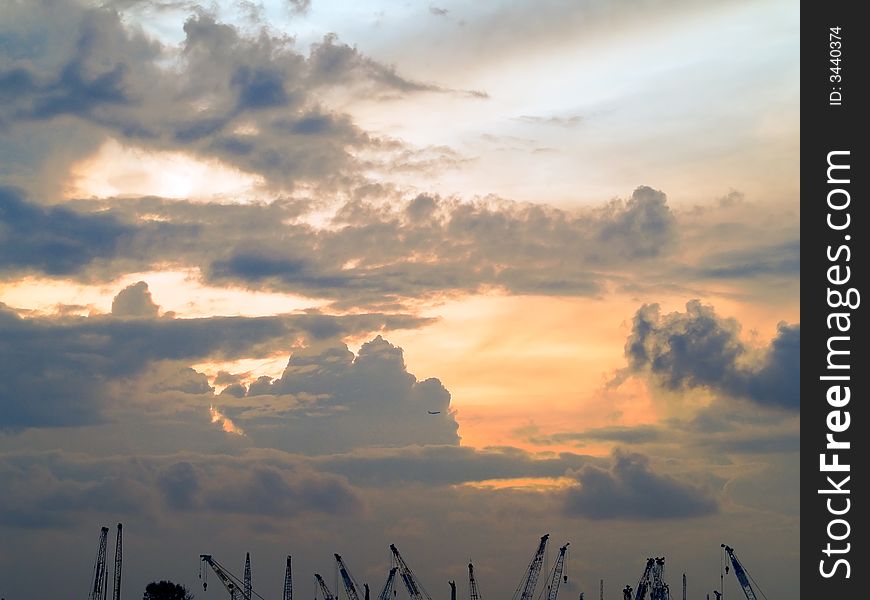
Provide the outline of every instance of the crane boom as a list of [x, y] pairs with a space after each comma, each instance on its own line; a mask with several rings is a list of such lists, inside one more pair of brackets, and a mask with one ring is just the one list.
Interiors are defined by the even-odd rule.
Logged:
[[315, 578], [321, 591], [323, 596], [323, 600], [336, 600], [335, 596], [331, 592], [323, 579], [320, 574], [315, 573]]
[[476, 580], [474, 575], [474, 571], [473, 564], [469, 562], [468, 566], [469, 580], [469, 586], [470, 600], [480, 600], [480, 596]]
[[359, 595], [357, 590], [357, 586], [353, 578], [349, 572], [341, 556], [337, 552], [334, 556], [347, 594], [348, 600], [359, 600]]
[[432, 600], [430, 596], [419, 582], [410, 568], [399, 553], [395, 545], [391, 543], [390, 547], [401, 578], [412, 600]]
[[[547, 592], [547, 600], [556, 600], [562, 579], [567, 548], [570, 543], [567, 543], [560, 548], [558, 557], [555, 562], [546, 588]], [[543, 589], [540, 595], [543, 595], [544, 591]]]
[[535, 590], [542, 565], [547, 542], [550, 534], [546, 534], [540, 538], [540, 542], [526, 571], [522, 580], [513, 595], [513, 600], [531, 600]]
[[89, 596], [89, 600], [105, 600], [107, 596], [107, 568], [106, 563], [108, 527], [102, 527], [99, 540], [97, 556], [95, 561], [94, 568], [93, 584]]
[[392, 567], [389, 572], [388, 577], [378, 597], [378, 600], [391, 600], [393, 594], [395, 578], [398, 568], [396, 567]]
[[655, 562], [655, 558], [648, 558], [644, 572], [639, 581], [635, 590], [635, 600], [645, 600], [647, 592], [651, 585], [651, 575]]
[[757, 600], [756, 594], [750, 583], [748, 575], [745, 569], [734, 552], [734, 549], [724, 544], [720, 545], [729, 557], [733, 566], [734, 573], [740, 583], [747, 600]]
[[117, 528], [116, 545], [115, 549], [114, 564], [113, 587], [113, 593], [112, 600], [120, 600], [121, 592], [122, 555], [122, 524], [118, 523]]
[[[200, 555], [201, 565], [205, 565], [211, 568], [217, 576], [229, 594], [231, 600], [236, 600], [242, 597], [244, 585], [242, 581], [230, 572], [222, 565], [213, 559], [212, 555], [204, 554]], [[203, 574], [201, 572], [200, 576], [203, 580], [203, 590], [207, 590], [207, 583]]]
[[283, 595], [283, 600], [293, 600], [292, 572], [291, 567], [291, 557], [292, 556], [288, 555], [286, 561]]

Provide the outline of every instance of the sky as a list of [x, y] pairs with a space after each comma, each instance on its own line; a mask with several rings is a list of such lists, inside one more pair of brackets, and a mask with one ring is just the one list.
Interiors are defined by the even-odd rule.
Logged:
[[[7, 599], [56, 597], [90, 590], [100, 527], [124, 523], [123, 598], [138, 598], [150, 580], [169, 579], [189, 586], [199, 600], [226, 597], [214, 576], [205, 592], [197, 575], [203, 552], [240, 574], [250, 551], [255, 590], [267, 598], [281, 597], [285, 556], [293, 555], [295, 595], [315, 595], [315, 571], [337, 590], [333, 553], [341, 553], [357, 580], [379, 592], [389, 569], [389, 544], [396, 544], [433, 599], [448, 598], [450, 579], [467, 600], [467, 563], [473, 560], [482, 598], [506, 597], [515, 590], [542, 534], [551, 534], [546, 570], [564, 542], [571, 542], [561, 598], [596, 597], [602, 578], [608, 600], [637, 583], [648, 556], [666, 556], [666, 580], [677, 595], [686, 572], [690, 600], [720, 590], [721, 542], [733, 546], [766, 596], [799, 598], [800, 249], [799, 226], [799, 6], [782, 0], [626, 0], [349, 3], [332, 0], [5, 0], [0, 3], [0, 528], [0, 595]], [[729, 573], [725, 597], [742, 594]]]

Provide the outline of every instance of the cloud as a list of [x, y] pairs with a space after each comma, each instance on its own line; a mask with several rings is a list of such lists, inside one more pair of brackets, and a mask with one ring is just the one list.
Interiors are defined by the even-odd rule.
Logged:
[[[301, 338], [313, 343], [343, 336], [407, 326], [416, 327], [428, 321], [409, 316], [364, 314], [338, 317], [312, 314], [249, 318], [241, 317], [219, 317], [196, 319], [119, 319], [113, 316], [46, 318], [24, 318], [0, 304], [0, 430], [19, 430], [31, 427], [78, 426], [102, 421], [104, 408], [123, 400], [110, 393], [109, 383], [137, 377], [161, 361], [182, 362], [182, 370], [177, 366], [161, 370], [156, 389], [181, 391], [185, 393], [206, 393], [211, 389], [203, 379], [184, 365], [211, 358], [224, 360], [267, 355], [279, 350], [286, 350]], [[431, 385], [423, 383], [415, 395], [424, 397]]]
[[378, 336], [363, 345], [356, 356], [343, 344], [294, 350], [281, 377], [272, 381], [267, 378], [251, 383], [246, 397], [232, 404], [239, 406], [250, 405], [249, 413], [237, 408], [237, 420], [259, 444], [290, 451], [319, 454], [341, 452], [366, 446], [402, 446], [412, 444], [459, 444], [458, 425], [450, 409], [450, 394], [437, 378], [420, 381], [407, 371], [402, 350]]
[[713, 254], [704, 258], [699, 269], [699, 276], [712, 279], [728, 279], [767, 278], [781, 276], [798, 278], [800, 271], [800, 239], [793, 239], [779, 244], [742, 249]]
[[113, 316], [128, 317], [154, 317], [158, 316], [159, 306], [154, 303], [147, 283], [142, 280], [125, 288], [115, 296], [112, 303], [111, 312]]
[[[199, 9], [183, 24], [184, 39], [178, 47], [166, 46], [148, 37], [141, 28], [123, 23], [122, 15], [108, 8], [91, 8], [69, 3], [58, 9], [52, 1], [38, 0], [25, 6], [14, 3], [3, 20], [17, 25], [16, 44], [0, 46], [3, 66], [0, 70], [0, 127], [20, 132], [36, 128], [43, 121], [81, 122], [128, 144], [158, 150], [183, 150], [202, 157], [222, 160], [244, 171], [263, 175], [270, 184], [286, 188], [302, 182], [331, 186], [361, 176], [364, 166], [354, 156], [362, 150], [385, 151], [380, 160], [390, 163], [389, 151], [403, 146], [397, 141], [384, 144], [361, 131], [347, 115], [335, 113], [324, 106], [324, 98], [335, 90], [370, 95], [442, 91], [438, 86], [411, 81], [390, 67], [367, 57], [330, 34], [304, 54], [295, 48], [293, 39], [262, 26], [252, 37]], [[287, 3], [296, 14], [306, 12], [309, 2]], [[54, 140], [54, 151], [63, 146], [63, 140]], [[45, 155], [31, 157], [36, 161], [48, 160]]]
[[80, 271], [97, 261], [110, 259], [118, 256], [120, 243], [134, 231], [110, 215], [91, 213], [80, 213], [63, 206], [44, 207], [28, 201], [21, 190], [0, 185], [0, 266], [1, 271], [38, 271], [54, 276], [70, 275]]
[[194, 511], [220, 515], [267, 516], [271, 519], [288, 520], [307, 514], [358, 514], [364, 507], [360, 494], [342, 477], [315, 471], [287, 454], [273, 459], [267, 464], [258, 464], [259, 457], [253, 454], [238, 456], [189, 454], [182, 458], [174, 456], [144, 455], [133, 458], [118, 456], [97, 458], [53, 452], [36, 454], [23, 453], [0, 456], [0, 482], [5, 492], [0, 500], [0, 521], [7, 527], [39, 527], [39, 515], [52, 527], [68, 527], [86, 515], [103, 514], [152, 519], [157, 515]]
[[536, 125], [543, 124], [569, 128], [577, 125], [583, 122], [583, 118], [579, 115], [561, 116], [549, 116], [549, 117], [529, 115], [521, 115], [515, 119], [524, 123]]
[[599, 268], [632, 265], [667, 253], [675, 236], [675, 219], [667, 207], [664, 193], [640, 186], [627, 201], [615, 201], [596, 211], [578, 214], [546, 207], [502, 202], [463, 203], [420, 195], [398, 211], [383, 212], [360, 202], [350, 202], [337, 214], [341, 229], [318, 232], [316, 238], [322, 259], [314, 259], [312, 254], [290, 246], [261, 243], [258, 250], [229, 250], [229, 257], [215, 260], [205, 271], [214, 282], [240, 281], [313, 295], [351, 297], [361, 302], [417, 296], [452, 290], [475, 291], [483, 286], [496, 286], [512, 292], [564, 295], [590, 295], [600, 292]]
[[686, 306], [686, 312], [661, 316], [658, 305], [644, 305], [635, 313], [631, 333], [626, 341], [625, 354], [628, 364], [626, 373], [650, 376], [654, 381], [668, 389], [677, 391], [694, 388], [707, 388], [730, 397], [746, 398], [761, 406], [798, 410], [800, 405], [799, 373], [800, 365], [800, 325], [779, 324], [777, 334], [764, 356], [747, 364], [754, 357], [739, 338], [740, 326], [735, 320], [720, 318], [712, 308], [692, 299]]
[[586, 441], [610, 441], [625, 444], [638, 444], [658, 441], [662, 439], [663, 433], [662, 429], [656, 426], [642, 425], [640, 426], [611, 426], [594, 428], [576, 432], [559, 432], [545, 435], [538, 432], [537, 428], [527, 436], [528, 441], [537, 445], [549, 445], [571, 443], [582, 446]]
[[273, 468], [252, 465], [242, 473], [238, 473], [233, 479], [238, 485], [220, 486], [205, 495], [204, 505], [214, 511], [247, 514], [260, 514], [287, 519], [306, 512], [319, 512], [329, 514], [359, 514], [362, 509], [362, 502], [345, 481], [333, 476], [300, 472], [289, 473]]
[[311, 4], [311, 0], [286, 0], [286, 3], [291, 12], [297, 14], [305, 14], [309, 11]]
[[586, 465], [601, 462], [592, 457], [568, 453], [558, 455], [538, 456], [520, 449], [504, 447], [479, 449], [455, 446], [411, 446], [394, 449], [377, 449], [315, 457], [312, 461], [321, 469], [343, 475], [359, 486], [390, 485], [415, 483], [439, 486], [498, 479], [535, 478], [558, 478]]
[[592, 465], [585, 466], [575, 473], [580, 485], [565, 492], [563, 509], [566, 515], [585, 517], [593, 519], [613, 519], [618, 518], [645, 519], [681, 518], [708, 515], [718, 511], [717, 504], [713, 497], [704, 490], [679, 481], [669, 476], [655, 473], [651, 468], [649, 459], [645, 455], [616, 450], [612, 455], [612, 466], [608, 470]]
[[[306, 209], [305, 202], [277, 201], [267, 205], [226, 205], [173, 202], [151, 198], [113, 202], [73, 202], [62, 208], [46, 209], [15, 194], [3, 220], [9, 229], [31, 234], [30, 242], [22, 237], [22, 248], [33, 248], [7, 259], [7, 269], [59, 271], [85, 279], [112, 279], [133, 269], [144, 271], [169, 262], [199, 268], [210, 284], [239, 285], [292, 292], [311, 297], [328, 298], [343, 306], [396, 304], [407, 298], [427, 297], [447, 292], [473, 292], [494, 287], [518, 294], [593, 295], [601, 293], [608, 272], [643, 270], [654, 259], [671, 255], [679, 232], [663, 193], [641, 185], [627, 200], [615, 200], [599, 208], [575, 212], [490, 198], [469, 202], [423, 194], [410, 199], [351, 200], [339, 207], [329, 227], [315, 227], [299, 219]], [[44, 232], [69, 241], [72, 251], [58, 258]]]

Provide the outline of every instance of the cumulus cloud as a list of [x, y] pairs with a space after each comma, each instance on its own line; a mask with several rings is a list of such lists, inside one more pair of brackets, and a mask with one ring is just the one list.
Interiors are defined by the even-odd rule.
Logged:
[[154, 303], [147, 283], [142, 280], [125, 288], [115, 296], [112, 303], [111, 314], [115, 316], [126, 317], [154, 317], [158, 316], [159, 306]]
[[625, 348], [625, 355], [628, 362], [627, 373], [650, 376], [657, 383], [672, 391], [694, 388], [707, 388], [730, 397], [746, 398], [762, 406], [798, 410], [800, 405], [799, 371], [800, 365], [800, 325], [779, 324], [777, 334], [764, 356], [756, 359], [739, 337], [740, 327], [736, 320], [719, 317], [711, 306], [702, 305], [697, 299], [687, 303], [685, 312], [661, 315], [658, 305], [644, 305], [636, 312]]
[[238, 422], [261, 444], [290, 451], [313, 453], [334, 453], [367, 446], [402, 446], [410, 444], [459, 444], [458, 425], [450, 409], [450, 394], [437, 378], [418, 381], [406, 368], [402, 350], [379, 336], [363, 344], [356, 356], [344, 344], [295, 350], [281, 377], [272, 381], [265, 377], [251, 384], [246, 397], [233, 404], [251, 407], [237, 410]]
[[627, 453], [617, 450], [613, 452], [611, 468], [606, 469], [593, 465], [586, 465], [575, 473], [580, 485], [565, 491], [563, 508], [566, 515], [600, 519], [628, 518], [633, 519], [655, 519], [700, 516], [715, 513], [718, 509], [715, 499], [705, 490], [682, 482], [667, 475], [655, 473], [647, 456], [636, 453]]

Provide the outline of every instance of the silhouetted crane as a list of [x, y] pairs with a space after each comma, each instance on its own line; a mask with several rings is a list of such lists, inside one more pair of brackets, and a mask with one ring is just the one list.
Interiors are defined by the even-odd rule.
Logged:
[[391, 600], [394, 592], [394, 586], [395, 578], [398, 568], [396, 567], [392, 567], [389, 572], [388, 577], [379, 595], [378, 596], [378, 600]]
[[348, 600], [360, 600], [359, 595], [357, 590], [358, 586], [348, 570], [341, 556], [336, 553], [334, 557], [347, 594]]
[[251, 600], [252, 592], [252, 578], [251, 567], [250, 554], [246, 553], [245, 565], [244, 570], [244, 584], [243, 599], [246, 600]]
[[395, 545], [391, 543], [390, 547], [400, 576], [412, 600], [432, 600], [430, 595], [426, 591], [416, 577], [398, 551]]
[[519, 585], [515, 591], [512, 600], [531, 600], [535, 590], [542, 565], [547, 542], [550, 534], [546, 534], [540, 538], [539, 544]]
[[723, 544], [721, 545], [733, 565], [734, 573], [740, 583], [747, 600], [757, 600], [757, 596], [755, 591], [750, 582], [751, 577], [737, 557], [732, 547]]
[[121, 594], [122, 553], [122, 524], [118, 523], [117, 528], [116, 543], [114, 561], [113, 592], [112, 600], [120, 600]]
[[292, 572], [291, 569], [291, 557], [289, 554], [286, 559], [286, 563], [284, 583], [283, 594], [283, 600], [293, 600]]
[[[245, 583], [212, 557], [212, 555], [204, 554], [200, 556], [201, 563], [199, 576], [203, 583], [203, 591], [207, 590], [207, 576], [208, 570], [204, 567], [209, 567], [217, 576], [229, 594], [231, 600], [238, 600], [243, 597], [245, 585]], [[252, 589], [250, 593], [252, 598], [256, 597], [263, 600], [262, 596]]]
[[476, 580], [474, 575], [474, 571], [473, 564], [469, 562], [468, 566], [469, 584], [469, 588], [470, 600], [480, 600], [480, 596]]
[[331, 592], [323, 579], [319, 574], [315, 573], [315, 578], [323, 596], [323, 600], [336, 600], [335, 596]]
[[[547, 600], [556, 600], [560, 585], [562, 581], [567, 548], [570, 543], [567, 543], [560, 548], [558, 557], [554, 563], [553, 569], [550, 575], [546, 588], [541, 591], [541, 597], [546, 589], [547, 594]], [[567, 575], [563, 577], [567, 581]]]
[[107, 559], [107, 543], [108, 527], [102, 527], [101, 529], [96, 560], [94, 566], [93, 584], [89, 596], [89, 600], [106, 600], [107, 594], [107, 567], [106, 563]]

